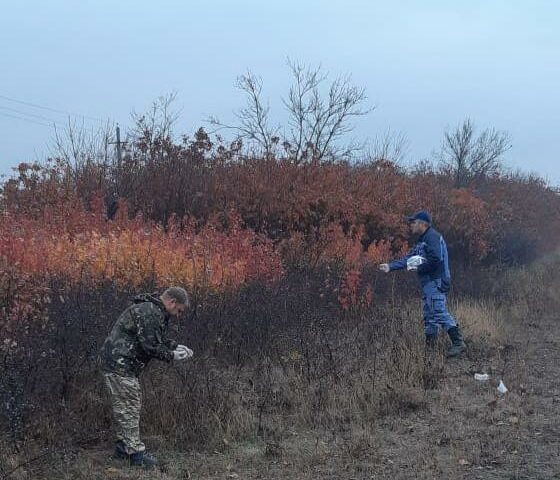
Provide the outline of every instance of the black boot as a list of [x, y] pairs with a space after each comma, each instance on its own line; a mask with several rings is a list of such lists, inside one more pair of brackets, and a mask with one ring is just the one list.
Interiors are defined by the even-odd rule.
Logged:
[[145, 451], [141, 451], [143, 452], [139, 452], [129, 455], [130, 464], [133, 466], [142, 466], [145, 468], [151, 468], [157, 465], [158, 463], [155, 457], [152, 456]]
[[120, 459], [128, 459], [129, 455], [127, 454], [125, 446], [123, 441], [122, 440], [118, 440], [115, 444], [115, 446], [114, 457]]
[[451, 347], [447, 350], [447, 357], [456, 357], [462, 353], [466, 350], [466, 346], [463, 340], [462, 334], [458, 326], [454, 326], [448, 330], [448, 334], [450, 338], [452, 343]]

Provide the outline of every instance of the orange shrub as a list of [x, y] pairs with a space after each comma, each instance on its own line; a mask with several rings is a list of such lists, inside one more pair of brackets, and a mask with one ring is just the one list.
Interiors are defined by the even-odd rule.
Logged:
[[192, 223], [170, 223], [168, 230], [140, 219], [127, 220], [118, 215], [115, 221], [107, 221], [102, 214], [75, 208], [71, 215], [57, 215], [47, 210], [40, 219], [5, 213], [0, 229], [1, 257], [21, 271], [39, 277], [52, 275], [64, 277], [69, 281], [78, 282], [108, 279], [119, 285], [140, 285], [151, 279], [161, 286], [177, 283], [187, 286], [205, 287], [218, 290], [237, 287], [253, 280], [273, 281], [282, 275], [281, 261], [270, 240], [247, 229], [240, 228], [240, 220], [234, 213], [229, 216], [230, 228], [226, 231], [218, 230], [211, 221], [198, 231]]

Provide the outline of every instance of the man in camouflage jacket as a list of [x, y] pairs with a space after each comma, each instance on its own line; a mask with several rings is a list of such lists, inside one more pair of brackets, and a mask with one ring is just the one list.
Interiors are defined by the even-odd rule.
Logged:
[[166, 337], [171, 316], [177, 316], [183, 313], [189, 305], [188, 293], [180, 287], [170, 287], [160, 296], [145, 294], [134, 297], [134, 303], [119, 316], [103, 345], [100, 356], [104, 379], [110, 393], [117, 436], [115, 451], [117, 457], [127, 459], [133, 465], [153, 466], [158, 462], [145, 452], [145, 447], [140, 438], [139, 425], [140, 421], [141, 393], [139, 382], [139, 376], [151, 359], [155, 358], [169, 363], [175, 360], [177, 361], [192, 357], [193, 351]]

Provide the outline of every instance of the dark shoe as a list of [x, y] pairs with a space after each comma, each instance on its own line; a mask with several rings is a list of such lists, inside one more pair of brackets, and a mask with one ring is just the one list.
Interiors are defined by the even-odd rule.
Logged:
[[447, 350], [447, 357], [454, 357], [458, 356], [466, 350], [466, 345], [463, 340], [461, 332], [458, 326], [449, 329], [448, 334], [450, 338], [452, 343], [451, 347]]
[[145, 468], [151, 468], [157, 465], [158, 463], [155, 457], [152, 456], [143, 450], [142, 452], [137, 452], [129, 456], [131, 466], [141, 466]]
[[115, 446], [114, 457], [118, 459], [128, 459], [129, 455], [127, 454], [126, 449], [124, 444], [125, 443], [120, 440], [115, 443]]

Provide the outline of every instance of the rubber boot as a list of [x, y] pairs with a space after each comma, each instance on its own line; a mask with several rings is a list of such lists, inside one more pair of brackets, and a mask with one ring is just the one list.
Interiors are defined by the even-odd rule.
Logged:
[[462, 334], [458, 326], [450, 328], [447, 332], [450, 338], [452, 343], [451, 347], [447, 350], [447, 357], [454, 357], [458, 356], [466, 350], [466, 346], [463, 340]]
[[129, 456], [130, 466], [141, 466], [148, 469], [153, 467], [157, 465], [158, 463], [155, 457], [152, 456], [145, 451], [137, 452]]
[[129, 455], [127, 454], [125, 446], [123, 441], [122, 440], [118, 440], [115, 444], [114, 458], [121, 459], [128, 459]]

